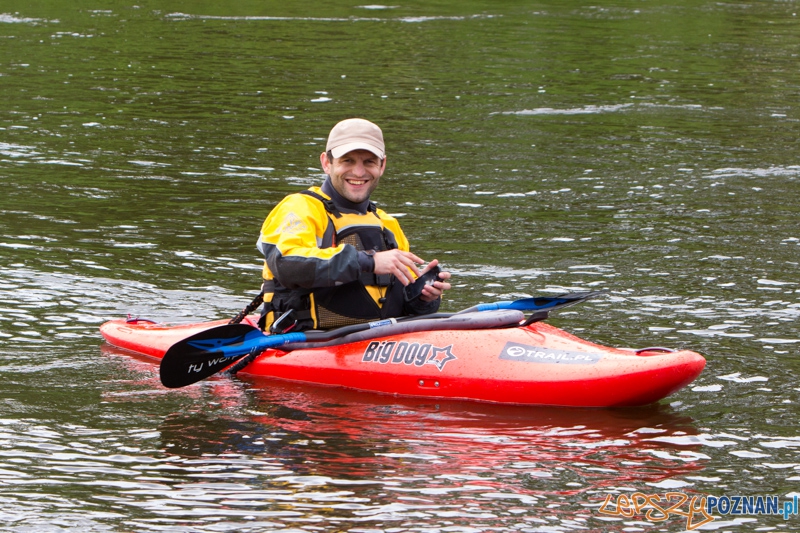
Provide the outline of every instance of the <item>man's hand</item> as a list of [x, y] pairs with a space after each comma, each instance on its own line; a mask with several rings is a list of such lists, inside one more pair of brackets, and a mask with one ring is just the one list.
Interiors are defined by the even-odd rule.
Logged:
[[[423, 289], [419, 299], [428, 302], [433, 301], [441, 297], [444, 291], [450, 289], [451, 287], [450, 283], [443, 281], [436, 281], [431, 285], [426, 285]], [[420, 274], [423, 274], [435, 266], [439, 263], [437, 259], [433, 259]], [[442, 271], [437, 275], [440, 279], [445, 280], [450, 279], [451, 275], [449, 272]]]
[[[421, 258], [410, 252], [393, 249], [374, 254], [374, 274], [393, 274], [405, 287], [416, 279], [439, 263], [437, 259], [432, 260], [421, 272], [417, 265], [425, 262]], [[441, 297], [443, 291], [451, 289], [450, 283], [443, 281], [437, 281], [430, 285], [426, 285], [423, 289], [419, 299], [429, 302]], [[445, 280], [450, 279], [451, 273], [443, 271], [438, 274], [440, 279]]]
[[413, 282], [415, 278], [411, 273], [412, 271], [416, 277], [420, 275], [420, 271], [417, 265], [425, 262], [413, 253], [402, 251], [398, 249], [393, 249], [380, 252], [374, 254], [374, 273], [379, 275], [386, 274], [391, 274], [405, 286]]

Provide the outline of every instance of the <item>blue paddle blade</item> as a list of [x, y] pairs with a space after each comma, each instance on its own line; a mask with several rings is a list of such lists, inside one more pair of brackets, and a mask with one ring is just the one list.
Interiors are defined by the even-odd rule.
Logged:
[[503, 302], [500, 309], [512, 309], [526, 311], [548, 310], [569, 304], [576, 303], [582, 299], [577, 300], [573, 298], [568, 299], [560, 297], [535, 297], [533, 298], [524, 299], [508, 302]]
[[220, 326], [204, 331], [178, 342], [169, 348], [162, 359], [160, 367], [160, 376], [163, 385], [170, 388], [178, 388], [201, 380], [218, 372], [250, 353], [259, 352], [291, 342], [304, 342], [307, 337], [302, 333], [266, 336], [257, 328], [243, 324]]
[[292, 342], [302, 342], [306, 340], [305, 335], [301, 333], [292, 333], [281, 335], [266, 336], [259, 329], [251, 328], [245, 334], [232, 336], [196, 339], [192, 338], [185, 340], [187, 345], [200, 351], [212, 353], [227, 358], [231, 358], [249, 354], [255, 349], [265, 349]]

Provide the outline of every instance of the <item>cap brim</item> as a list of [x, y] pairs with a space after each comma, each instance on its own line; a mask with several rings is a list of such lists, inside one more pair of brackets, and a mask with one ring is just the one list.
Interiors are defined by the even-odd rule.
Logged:
[[385, 156], [383, 150], [371, 144], [361, 141], [356, 141], [341, 145], [331, 149], [331, 152], [334, 158], [338, 158], [354, 150], [366, 150], [372, 153], [382, 160]]

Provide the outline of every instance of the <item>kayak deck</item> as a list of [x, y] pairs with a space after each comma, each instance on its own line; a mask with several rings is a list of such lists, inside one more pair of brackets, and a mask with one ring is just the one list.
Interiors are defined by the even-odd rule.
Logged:
[[[652, 349], [639, 352], [602, 346], [579, 338], [544, 322], [536, 322], [524, 327], [452, 331], [426, 331], [386, 336], [344, 344], [287, 351], [269, 349], [240, 371], [239, 375], [283, 380], [411, 397], [468, 400], [509, 404], [594, 407], [633, 406], [653, 403], [679, 390], [694, 380], [704, 369], [705, 359], [695, 352]], [[101, 333], [110, 344], [158, 359], [176, 342], [227, 321], [177, 325], [156, 324], [139, 321], [113, 320], [101, 325]], [[254, 325], [254, 317], [247, 317], [243, 323]]]

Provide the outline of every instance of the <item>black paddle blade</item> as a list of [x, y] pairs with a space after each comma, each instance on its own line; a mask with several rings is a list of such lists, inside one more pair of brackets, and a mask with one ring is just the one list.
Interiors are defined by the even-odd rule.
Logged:
[[538, 306], [542, 309], [554, 310], [570, 306], [604, 294], [606, 291], [584, 291], [582, 292], [578, 292], [568, 293], [552, 297], [537, 297], [533, 298], [534, 304]]
[[568, 293], [553, 297], [538, 297], [526, 300], [525, 302], [533, 302], [533, 305], [528, 308], [533, 307], [539, 309], [528, 317], [526, 321], [521, 324], [524, 327], [536, 322], [542, 321], [548, 319], [550, 313], [604, 294], [607, 291], [585, 291], [581, 292]]
[[163, 385], [169, 388], [179, 388], [202, 380], [222, 370], [259, 347], [253, 341], [264, 337], [263, 333], [257, 328], [244, 324], [232, 324], [219, 326], [196, 334], [176, 343], [167, 350], [160, 364], [160, 378]]
[[581, 292], [568, 293], [551, 297], [534, 297], [522, 299], [514, 301], [500, 302], [485, 304], [480, 304], [468, 310], [484, 311], [498, 309], [511, 309], [523, 311], [551, 311], [579, 303], [591, 298], [601, 295], [605, 291], [585, 291]]

